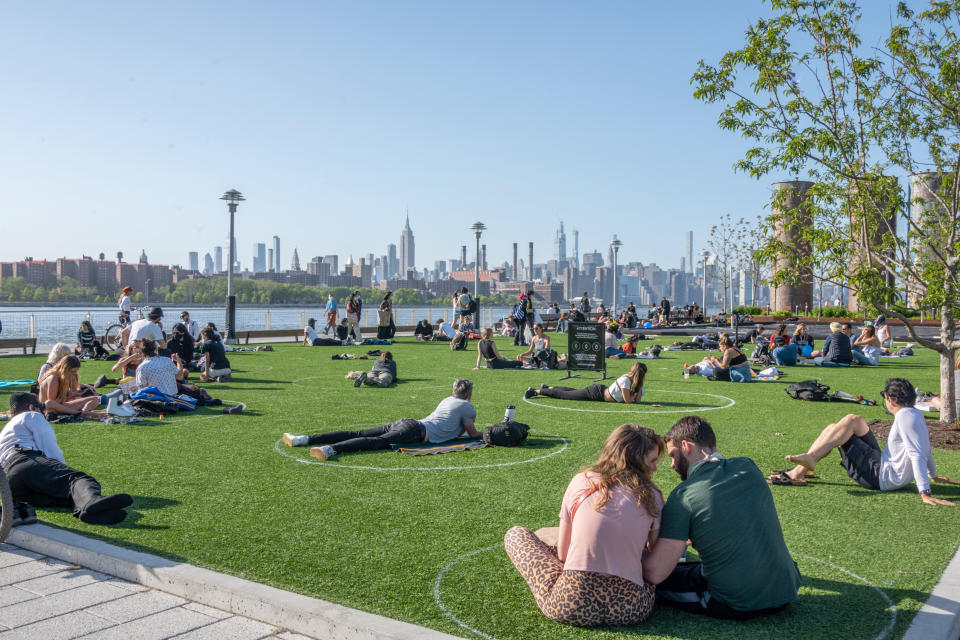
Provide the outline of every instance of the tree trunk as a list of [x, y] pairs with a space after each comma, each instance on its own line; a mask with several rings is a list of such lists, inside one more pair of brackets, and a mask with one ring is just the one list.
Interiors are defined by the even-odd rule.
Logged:
[[947, 305], [941, 308], [940, 319], [940, 339], [942, 347], [940, 351], [940, 387], [941, 407], [940, 416], [941, 422], [950, 423], [956, 422], [957, 418], [956, 406], [954, 349], [949, 346], [953, 344], [956, 328], [952, 309]]

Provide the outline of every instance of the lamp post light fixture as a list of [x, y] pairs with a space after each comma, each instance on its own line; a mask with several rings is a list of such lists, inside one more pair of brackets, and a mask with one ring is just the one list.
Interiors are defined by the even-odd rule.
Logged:
[[233, 290], [233, 279], [235, 248], [234, 219], [238, 203], [246, 199], [238, 190], [232, 189], [223, 194], [220, 199], [227, 202], [230, 215], [229, 236], [229, 253], [227, 261], [227, 283], [226, 306], [226, 336], [225, 343], [230, 344], [236, 344], [235, 322], [236, 300]]
[[618, 268], [618, 252], [623, 243], [614, 235], [610, 245], [613, 250], [613, 289], [612, 312], [611, 316], [615, 321], [617, 318], [618, 286], [618, 280], [617, 276]]
[[[480, 240], [482, 233], [487, 227], [480, 221], [474, 223], [471, 227], [475, 234], [476, 242], [475, 278], [474, 283], [474, 297], [477, 301], [477, 316], [480, 312], [479, 307], [479, 278], [480, 256]], [[477, 327], [482, 325], [477, 318], [474, 318]]]

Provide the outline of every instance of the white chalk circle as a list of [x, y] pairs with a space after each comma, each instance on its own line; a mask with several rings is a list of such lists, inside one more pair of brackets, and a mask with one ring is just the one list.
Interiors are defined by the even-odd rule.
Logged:
[[[556, 438], [562, 442], [562, 446], [557, 450], [544, 455], [524, 460], [476, 465], [424, 467], [383, 467], [364, 465], [345, 464], [341, 462], [336, 463], [302, 458], [289, 452], [282, 438], [274, 442], [274, 450], [279, 454], [302, 464], [319, 465], [329, 468], [344, 468], [375, 471], [414, 471], [414, 472], [471, 470], [512, 466], [540, 461], [562, 453], [568, 448], [569, 444], [567, 440], [561, 436], [549, 434], [542, 434], [543, 437]], [[378, 426], [375, 424], [364, 424], [360, 425], [347, 425], [334, 427], [339, 430], [352, 427], [361, 427]], [[534, 429], [529, 432], [534, 434]]]
[[[719, 399], [728, 403], [721, 406], [695, 407], [680, 409], [644, 409], [645, 405], [621, 405], [625, 407], [638, 407], [636, 408], [614, 409], [591, 409], [561, 406], [539, 402], [534, 402], [528, 398], [523, 398], [524, 402], [539, 407], [560, 410], [595, 413], [632, 414], [655, 414], [688, 413], [725, 409], [732, 407], [736, 404], [735, 400], [723, 395], [707, 393], [675, 390], [654, 390], [646, 390], [646, 397], [653, 393], [672, 393], [707, 397]], [[599, 403], [594, 402], [590, 404], [614, 404], [612, 403]]]
[[[503, 543], [498, 543], [462, 554], [443, 566], [436, 576], [433, 583], [433, 596], [438, 607], [446, 616], [460, 627], [487, 640], [499, 640], [499, 639], [476, 628], [459, 619], [444, 603], [442, 598], [443, 580], [452, 567], [464, 560], [495, 549], [503, 548]], [[873, 640], [885, 640], [893, 630], [897, 619], [897, 609], [892, 599], [880, 588], [866, 579], [844, 568], [837, 565], [806, 554], [800, 553], [800, 557], [836, 570], [868, 586], [878, 593], [887, 605], [886, 609], [889, 611], [890, 619], [886, 626]]]

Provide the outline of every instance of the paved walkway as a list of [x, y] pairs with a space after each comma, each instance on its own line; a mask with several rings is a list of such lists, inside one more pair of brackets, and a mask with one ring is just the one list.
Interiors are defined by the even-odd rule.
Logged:
[[310, 640], [305, 636], [193, 602], [165, 593], [6, 544], [0, 544], [0, 639], [61, 640], [80, 638], [95, 640], [136, 638], [140, 640], [171, 638], [201, 640], [278, 638], [284, 640]]

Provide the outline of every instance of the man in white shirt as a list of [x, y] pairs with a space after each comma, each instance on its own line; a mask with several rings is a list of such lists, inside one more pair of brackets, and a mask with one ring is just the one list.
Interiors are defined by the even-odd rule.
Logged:
[[189, 335], [196, 341], [199, 339], [199, 325], [195, 320], [191, 320], [189, 312], [185, 310], [180, 313], [181, 321], [186, 328]]
[[64, 455], [57, 443], [54, 431], [43, 415], [44, 406], [33, 393], [15, 392], [9, 398], [11, 419], [0, 432], [0, 462], [7, 477], [17, 509], [15, 516], [16, 524], [29, 524], [37, 520], [31, 506], [72, 507], [74, 516], [86, 523], [108, 525], [122, 522], [128, 514], [123, 510], [133, 503], [129, 494], [101, 495], [101, 486], [94, 478], [66, 465]]
[[840, 449], [841, 463], [850, 478], [867, 490], [894, 491], [915, 482], [923, 503], [933, 505], [956, 506], [953, 502], [932, 497], [930, 483], [960, 484], [952, 479], [938, 475], [931, 448], [925, 419], [922, 413], [914, 408], [916, 393], [910, 382], [902, 378], [892, 378], [887, 380], [882, 393], [887, 410], [894, 418], [885, 449], [881, 450], [874, 435], [862, 416], [851, 414], [825, 428], [811, 446], [806, 454], [788, 455], [786, 459], [798, 465], [791, 470], [777, 473], [770, 477], [771, 484], [803, 484], [807, 474], [815, 471], [816, 464], [835, 448]]
[[126, 327], [121, 334], [121, 339], [125, 340], [122, 344], [126, 345], [145, 338], [155, 341], [161, 349], [166, 349], [166, 344], [165, 337], [160, 322], [163, 316], [163, 310], [159, 307], [155, 307], [148, 313], [147, 318], [136, 321]]

